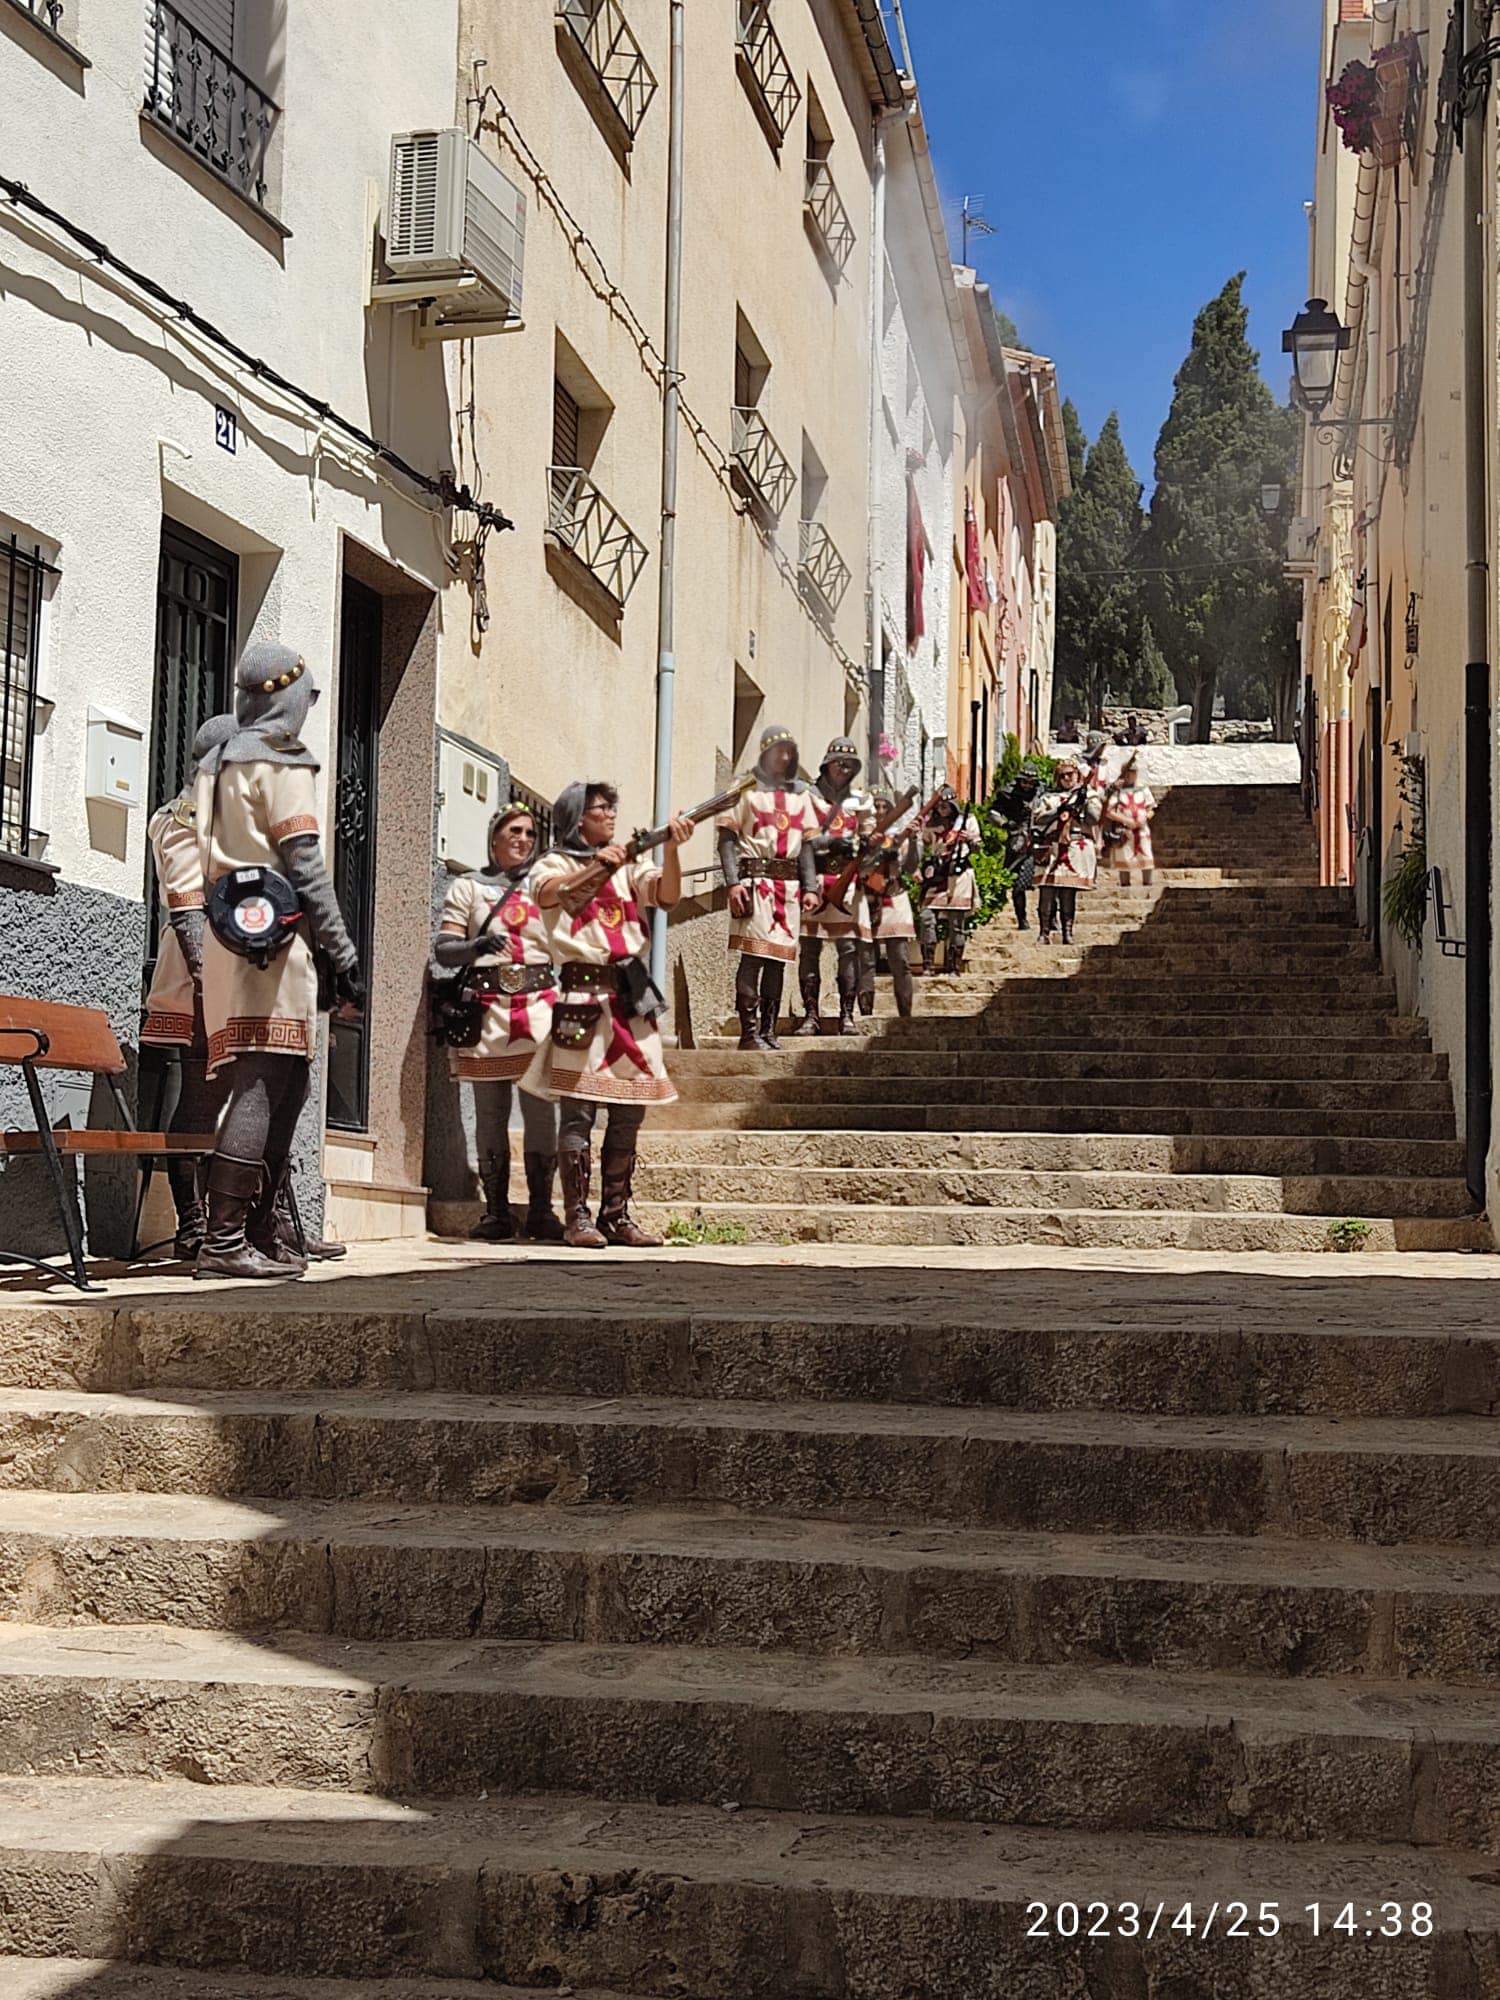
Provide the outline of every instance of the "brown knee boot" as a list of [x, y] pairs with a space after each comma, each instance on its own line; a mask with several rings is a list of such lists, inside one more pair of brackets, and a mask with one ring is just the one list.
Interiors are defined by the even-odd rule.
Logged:
[[766, 1046], [760, 1035], [757, 1022], [758, 1000], [737, 999], [736, 1009], [741, 1029], [741, 1035], [737, 1046], [739, 1052], [765, 1052]]
[[614, 1245], [642, 1249], [660, 1248], [664, 1240], [641, 1229], [630, 1216], [629, 1208], [636, 1158], [635, 1152], [606, 1148], [601, 1155], [602, 1198], [598, 1221], [605, 1240]]
[[564, 1226], [553, 1209], [553, 1189], [556, 1176], [557, 1158], [553, 1155], [529, 1151], [523, 1156], [528, 1193], [528, 1203], [524, 1231], [526, 1237], [535, 1242], [559, 1242], [564, 1240]]
[[246, 1232], [249, 1242], [266, 1257], [281, 1267], [287, 1276], [300, 1275], [306, 1270], [308, 1259], [302, 1250], [299, 1231], [292, 1210], [287, 1186], [289, 1167], [285, 1162], [274, 1174], [274, 1179], [263, 1178], [262, 1191], [247, 1219]]
[[207, 1231], [194, 1270], [195, 1279], [218, 1276], [251, 1279], [285, 1280], [302, 1274], [271, 1260], [247, 1240], [246, 1223], [263, 1188], [264, 1163], [215, 1154], [210, 1164], [207, 1186]]
[[198, 1161], [191, 1158], [173, 1158], [168, 1163], [166, 1173], [176, 1212], [177, 1222], [173, 1248], [175, 1257], [184, 1261], [194, 1260], [206, 1233], [206, 1213]]
[[820, 974], [816, 971], [802, 974], [799, 982], [803, 1013], [801, 1020], [792, 1032], [797, 1037], [807, 1037], [819, 1035], [822, 1031], [820, 1012]]
[[782, 1045], [777, 1036], [777, 1021], [779, 1009], [779, 1001], [775, 999], [761, 999], [759, 1011], [759, 1030], [762, 1047], [771, 1052], [781, 1052]]
[[579, 1151], [565, 1150], [558, 1155], [563, 1195], [564, 1219], [563, 1241], [571, 1248], [605, 1248], [606, 1238], [594, 1227], [589, 1208], [591, 1153], [587, 1147]]
[[494, 1242], [512, 1242], [517, 1234], [509, 1199], [510, 1157], [508, 1150], [501, 1155], [487, 1156], [483, 1162], [480, 1178], [485, 1200], [485, 1210], [469, 1233], [471, 1240]]

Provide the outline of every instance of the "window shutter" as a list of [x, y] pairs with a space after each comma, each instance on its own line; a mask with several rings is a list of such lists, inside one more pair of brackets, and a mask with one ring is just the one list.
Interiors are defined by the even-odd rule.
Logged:
[[176, 10], [188, 25], [198, 31], [222, 53], [233, 58], [235, 49], [235, 26], [236, 0], [172, 0]]
[[554, 416], [552, 462], [554, 466], [575, 468], [579, 466], [580, 406], [560, 381], [554, 384]]

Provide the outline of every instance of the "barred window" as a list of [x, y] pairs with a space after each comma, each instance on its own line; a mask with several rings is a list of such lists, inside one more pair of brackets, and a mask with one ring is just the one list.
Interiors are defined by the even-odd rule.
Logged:
[[57, 573], [43, 558], [39, 547], [26, 548], [14, 532], [0, 538], [0, 851], [24, 855], [29, 852], [38, 693], [37, 675], [44, 576]]
[[531, 812], [537, 828], [536, 855], [540, 855], [550, 846], [553, 835], [553, 820], [551, 804], [543, 795], [520, 783], [512, 776], [510, 783], [510, 804], [524, 807]]

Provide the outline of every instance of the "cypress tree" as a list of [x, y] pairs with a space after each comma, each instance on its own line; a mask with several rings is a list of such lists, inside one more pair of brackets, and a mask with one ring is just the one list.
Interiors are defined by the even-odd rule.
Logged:
[[1058, 583], [1055, 713], [1083, 712], [1091, 728], [1100, 728], [1107, 693], [1131, 684], [1140, 648], [1141, 610], [1139, 583], [1134, 571], [1142, 530], [1141, 489], [1124, 448], [1117, 414], [1111, 413], [1086, 459], [1072, 495], [1060, 506], [1058, 526]]
[[1263, 513], [1260, 489], [1269, 475], [1290, 489], [1295, 473], [1295, 430], [1288, 411], [1278, 407], [1259, 373], [1258, 356], [1248, 343], [1242, 272], [1199, 312], [1156, 449], [1156, 479], [1145, 560], [1154, 573], [1147, 579], [1150, 616], [1175, 674], [1180, 698], [1193, 704], [1192, 741], [1208, 742], [1217, 689], [1243, 688], [1249, 675], [1267, 670], [1267, 648], [1281, 647], [1290, 588], [1281, 572], [1281, 520]]

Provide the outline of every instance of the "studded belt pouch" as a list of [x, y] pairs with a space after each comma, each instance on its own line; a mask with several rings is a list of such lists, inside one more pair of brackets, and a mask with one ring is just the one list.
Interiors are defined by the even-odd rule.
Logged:
[[602, 1001], [576, 996], [559, 1000], [553, 1011], [551, 1037], [554, 1045], [564, 1049], [579, 1049], [588, 1043], [603, 1012]]

